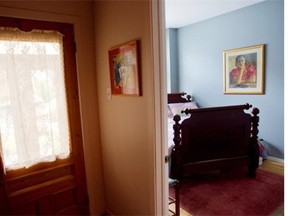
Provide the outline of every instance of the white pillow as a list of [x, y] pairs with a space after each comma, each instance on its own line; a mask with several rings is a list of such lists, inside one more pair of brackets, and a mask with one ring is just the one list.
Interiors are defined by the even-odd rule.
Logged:
[[196, 102], [194, 101], [190, 102], [182, 103], [172, 103], [167, 105], [169, 106], [171, 111], [173, 114], [173, 116], [177, 114], [181, 116], [188, 116], [184, 113], [181, 113], [182, 109], [184, 112], [184, 110], [189, 109], [197, 109], [198, 107]]
[[168, 118], [173, 118], [173, 114], [168, 104], [167, 107], [167, 114]]

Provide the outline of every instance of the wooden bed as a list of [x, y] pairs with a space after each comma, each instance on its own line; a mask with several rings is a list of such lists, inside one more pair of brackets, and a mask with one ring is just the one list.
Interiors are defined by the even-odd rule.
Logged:
[[[248, 176], [255, 177], [258, 166], [259, 160], [258, 132], [258, 127], [259, 117], [256, 115], [260, 112], [256, 107], [249, 111], [252, 105], [246, 104], [242, 105], [217, 107], [206, 108], [186, 109], [184, 113], [189, 116], [181, 122], [181, 118], [179, 114], [173, 116], [174, 123], [173, 127], [174, 131], [174, 145], [171, 154], [170, 177], [176, 179], [180, 179], [191, 174], [199, 172], [223, 169], [223, 168], [247, 165], [248, 169]], [[183, 93], [173, 93], [168, 95], [168, 104], [191, 102], [191, 97]]]

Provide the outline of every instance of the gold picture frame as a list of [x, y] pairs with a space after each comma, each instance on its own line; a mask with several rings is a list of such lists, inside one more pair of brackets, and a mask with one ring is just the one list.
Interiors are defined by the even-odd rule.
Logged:
[[251, 46], [242, 48], [227, 50], [223, 52], [223, 74], [224, 90], [224, 94], [264, 94], [264, 43], [259, 45]]

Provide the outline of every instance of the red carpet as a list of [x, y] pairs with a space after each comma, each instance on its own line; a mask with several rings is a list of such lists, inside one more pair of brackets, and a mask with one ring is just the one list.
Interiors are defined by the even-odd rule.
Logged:
[[258, 169], [256, 178], [249, 178], [243, 172], [235, 172], [235, 168], [233, 171], [222, 173], [196, 175], [190, 178], [189, 181], [184, 181], [181, 188], [181, 199], [180, 203], [181, 208], [192, 214], [193, 216], [224, 215], [235, 215], [239, 216], [241, 215], [245, 216], [254, 215], [269, 215], [279, 208], [284, 202], [284, 177], [265, 171]]

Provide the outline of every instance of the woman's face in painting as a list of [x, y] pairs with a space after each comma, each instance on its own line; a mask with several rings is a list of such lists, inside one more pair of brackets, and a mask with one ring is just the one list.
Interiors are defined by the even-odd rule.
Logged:
[[240, 56], [238, 60], [237, 58], [237, 66], [241, 66], [245, 65], [245, 58], [242, 56]]

